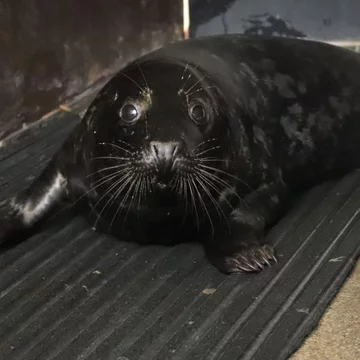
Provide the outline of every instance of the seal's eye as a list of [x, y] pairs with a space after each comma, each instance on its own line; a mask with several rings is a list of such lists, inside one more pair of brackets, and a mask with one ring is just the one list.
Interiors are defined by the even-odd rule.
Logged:
[[139, 112], [137, 108], [134, 104], [129, 103], [125, 103], [120, 110], [119, 114], [122, 120], [126, 123], [131, 123], [135, 121], [139, 118]]
[[192, 120], [198, 125], [204, 125], [208, 122], [209, 118], [209, 116], [204, 106], [201, 104], [195, 103], [197, 104], [192, 105], [190, 108], [189, 114]]

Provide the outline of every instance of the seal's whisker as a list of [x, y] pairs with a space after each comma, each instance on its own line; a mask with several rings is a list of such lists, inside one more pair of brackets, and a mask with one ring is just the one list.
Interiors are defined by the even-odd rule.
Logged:
[[196, 158], [197, 162], [221, 162], [225, 163], [230, 161], [226, 159], [220, 159], [208, 157], [206, 158]]
[[109, 145], [114, 147], [118, 149], [128, 153], [133, 156], [134, 152], [131, 151], [117, 145], [112, 143], [108, 143]]
[[92, 186], [80, 196], [76, 198], [76, 200], [69, 204], [69, 207], [73, 207], [74, 206], [82, 199], [97, 188], [102, 185], [116, 177], [120, 175], [117, 173], [111, 173], [113, 174], [109, 174], [94, 182], [92, 185], [96, 184], [96, 182], [101, 182], [95, 186]]
[[207, 195], [212, 203], [213, 203], [216, 210], [220, 218], [223, 217], [227, 223], [230, 230], [230, 225], [226, 216], [224, 212], [219, 204], [211, 193], [210, 191], [204, 183], [200, 178], [201, 177], [197, 176], [196, 179]]
[[[124, 180], [128, 176], [129, 170], [127, 169], [123, 169], [123, 170], [104, 176], [100, 179], [96, 180], [97, 181], [92, 182], [92, 185], [91, 190], [93, 190], [109, 181], [113, 180], [115, 178], [120, 178], [120, 181]], [[118, 185], [116, 184], [111, 185], [115, 187]], [[113, 188], [109, 189], [112, 190], [112, 189]], [[118, 181], [117, 179], [116, 182]]]
[[[131, 174], [131, 183], [123, 199], [114, 215], [110, 224], [110, 228], [111, 228], [113, 223], [116, 218], [119, 211], [125, 204], [134, 187], [135, 183], [136, 185], [139, 177], [139, 173], [134, 176], [134, 174]], [[127, 209], [123, 222], [123, 229], [125, 226], [128, 215], [130, 209], [134, 198], [134, 191], [132, 197], [131, 195], [131, 200], [129, 206], [128, 204]]]
[[[189, 75], [185, 81], [180, 89], [179, 88], [178, 94], [181, 94], [182, 93], [185, 86], [187, 82], [190, 78], [191, 77], [191, 73], [189, 73]], [[188, 67], [190, 63], [190, 61], [188, 61], [186, 66], [185, 66], [184, 70], [182, 74], [181, 80], [185, 79], [184, 78], [185, 73], [188, 68]]]
[[[220, 196], [221, 196], [221, 192], [219, 188], [217, 188], [213, 182], [212, 182], [210, 178], [206, 177], [204, 174], [200, 173], [196, 174], [206, 183]], [[233, 207], [226, 198], [224, 200], [232, 210], [234, 209]]]
[[206, 75], [203, 76], [199, 79], [186, 91], [185, 90], [185, 95], [188, 96], [189, 92], [199, 83], [208, 76]]
[[129, 76], [121, 71], [120, 70], [119, 74], [126, 77], [127, 78], [135, 84], [141, 91], [141, 92], [145, 93], [146, 92], [145, 89], [144, 89], [134, 80]]
[[91, 183], [91, 187], [78, 198], [76, 200], [73, 204], [73, 205], [81, 199], [97, 188], [109, 181], [127, 172], [127, 169], [122, 169], [122, 170], [109, 174], [106, 175], [95, 181]]
[[175, 192], [176, 192], [180, 199], [184, 201], [185, 203], [185, 210], [182, 221], [184, 223], [187, 213], [187, 194], [185, 191], [185, 181], [183, 177], [179, 174], [177, 174], [174, 181], [176, 184], [174, 187]]
[[124, 196], [121, 203], [120, 203], [116, 212], [114, 215], [110, 225], [110, 229], [111, 228], [113, 223], [116, 218], [119, 211], [123, 209], [130, 195], [131, 194], [132, 194], [130, 203], [127, 207], [127, 211], [123, 220], [122, 228], [124, 229], [128, 215], [131, 206], [133, 201], [134, 195], [134, 187], [137, 182], [137, 177], [138, 179], [139, 174], [136, 175], [132, 174], [130, 181], [131, 182], [129, 187]]
[[183, 186], [184, 199], [185, 203], [185, 207], [184, 218], [183, 220], [184, 222], [187, 214], [187, 210], [189, 205], [188, 196], [188, 184], [186, 180], [187, 179], [182, 178]]
[[206, 165], [199, 163], [201, 164], [197, 164], [197, 166], [210, 170], [213, 170], [215, 172], [219, 172], [242, 183], [243, 184], [247, 187], [248, 187], [249, 190], [254, 191], [246, 182], [233, 175], [232, 175], [227, 172], [210, 166]]
[[197, 168], [197, 171], [212, 179], [226, 188], [231, 189], [230, 185], [225, 181], [221, 178], [215, 174], [203, 169], [199, 168]]
[[[222, 179], [214, 174], [202, 169], [198, 169], [199, 173], [200, 172], [205, 176], [206, 176], [216, 182], [223, 186], [227, 189], [232, 190], [230, 186]], [[244, 199], [235, 191], [234, 195], [243, 203], [248, 207], [248, 205]]]
[[214, 227], [213, 222], [211, 218], [211, 216], [203, 199], [200, 193], [197, 185], [198, 181], [198, 178], [195, 176], [192, 177], [192, 182], [195, 188], [196, 192], [197, 195], [200, 202], [201, 203], [208, 218], [210, 223], [212, 235], [214, 235]]
[[128, 167], [129, 164], [125, 163], [126, 164], [120, 164], [108, 167], [103, 168], [93, 172], [85, 176], [87, 177], [84, 178], [88, 178], [99, 173], [110, 170], [117, 169], [125, 167]]
[[140, 210], [140, 206], [143, 198], [144, 198], [146, 191], [146, 184], [147, 178], [144, 179], [144, 177], [140, 177], [140, 187], [139, 192], [137, 208], [139, 210], [137, 211], [138, 219], [139, 221]]
[[[95, 212], [96, 208], [102, 199], [104, 199], [107, 194], [111, 192], [111, 190], [122, 183], [123, 179], [117, 179], [114, 184], [110, 185], [106, 191], [97, 202], [92, 208], [92, 211]], [[95, 229], [97, 225], [97, 224], [100, 219], [102, 214], [106, 208], [111, 202], [114, 196], [115, 195], [113, 193], [102, 208], [100, 212], [100, 213], [97, 214], [97, 218], [94, 224]]]
[[178, 92], [178, 94], [180, 94], [184, 93], [184, 88], [188, 80], [191, 78], [192, 74], [190, 73], [188, 77], [185, 81], [183, 85]]
[[[135, 186], [131, 200], [131, 201], [128, 207], [127, 213], [127, 215], [132, 205], [132, 202], [137, 200], [137, 197], [139, 200], [139, 193], [143, 180], [142, 181], [142, 176], [139, 174], [137, 174], [135, 179], [134, 180]], [[139, 204], [138, 200], [137, 203]]]
[[92, 182], [92, 185], [94, 185], [100, 182], [105, 179], [115, 176], [118, 176], [122, 174], [127, 172], [127, 166], [125, 169], [121, 169], [117, 171], [115, 171], [109, 174], [105, 175], [104, 175], [99, 179], [96, 180]]
[[[192, 75], [193, 74], [189, 72], [189, 76], [187, 78], [185, 82], [181, 88], [178, 92], [178, 94], [182, 93], [187, 82], [191, 77]], [[186, 70], [187, 70], [190, 63], [190, 61], [188, 61], [188, 62], [183, 73], [184, 76]], [[195, 69], [198, 69], [199, 65], [200, 66], [198, 63], [196, 66], [195, 64]], [[181, 79], [182, 81], [183, 79], [183, 75]]]
[[197, 157], [202, 155], [213, 150], [219, 149], [221, 147], [219, 146], [214, 146], [212, 147], [207, 149], [199, 153], [196, 153], [196, 155]]
[[[200, 173], [196, 174], [210, 187], [220, 196], [221, 196], [221, 192], [220, 191], [211, 180], [202, 174], [198, 174]], [[218, 201], [215, 200], [228, 226], [229, 232], [230, 234], [231, 232], [231, 227], [227, 217], [218, 202]], [[224, 200], [228, 205], [231, 210], [234, 210], [234, 208], [229, 202], [226, 198]]]
[[116, 141], [128, 146], [133, 150], [134, 150], [134, 146], [133, 146], [129, 143], [123, 140], [117, 139]]
[[[93, 208], [95, 209], [99, 204], [112, 190], [118, 186], [124, 181], [126, 181], [127, 178], [128, 180], [129, 174], [127, 173], [118, 179], [111, 185], [108, 188], [104, 193], [97, 201], [94, 205]], [[102, 209], [99, 215], [95, 224], [95, 227], [102, 213], [105, 209], [113, 197], [115, 195], [113, 194]]]
[[218, 139], [216, 138], [212, 138], [201, 142], [193, 149], [192, 150], [191, 152], [194, 153], [196, 153], [196, 150], [200, 147], [208, 143], [208, 142], [215, 141]]
[[145, 77], [145, 75], [141, 68], [139, 63], [137, 62], [136, 61], [137, 67], [138, 65], [139, 71], [140, 71], [142, 76], [147, 89], [151, 89], [150, 88], [147, 81]]
[[[110, 197], [98, 215], [97, 219], [94, 226], [96, 227], [97, 224], [104, 210], [110, 205], [114, 202], [114, 201], [128, 184], [131, 180], [132, 176], [128, 174], [126, 174], [119, 180], [114, 183], [102, 197], [103, 198], [108, 193], [115, 187], [119, 185], [120, 185], [119, 189], [116, 190], [114, 194]], [[97, 203], [101, 202], [99, 200]], [[123, 182], [122, 184], [120, 183]], [[96, 204], [94, 207], [95, 208]]]
[[190, 61], [188, 61], [183, 71], [181, 78], [181, 80], [183, 80], [185, 73], [190, 63]]
[[200, 223], [199, 225], [199, 220], [198, 211], [195, 198], [191, 180], [192, 180], [192, 176], [190, 174], [190, 176], [186, 178], [187, 183], [190, 193], [191, 197], [191, 201], [194, 208], [196, 217], [197, 229], [199, 232]]
[[217, 88], [214, 86], [208, 86], [206, 87], [202, 87], [198, 89], [191, 92], [192, 93], [188, 93], [185, 95], [190, 96], [202, 90], [214, 88]]
[[101, 156], [97, 157], [94, 157], [90, 159], [90, 161], [97, 160], [102, 160], [107, 159], [112, 160], [116, 160], [120, 161], [121, 160], [125, 161], [129, 161], [131, 160], [127, 157], [108, 156]]
[[187, 215], [188, 201], [188, 189], [186, 179], [185, 180], [182, 176], [181, 179], [181, 192], [182, 192], [185, 204], [185, 209], [182, 221], [184, 224]]

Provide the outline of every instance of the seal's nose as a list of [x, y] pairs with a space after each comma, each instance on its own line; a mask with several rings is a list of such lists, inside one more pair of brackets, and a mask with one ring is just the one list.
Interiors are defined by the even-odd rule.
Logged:
[[179, 148], [179, 144], [176, 142], [164, 142], [152, 141], [150, 144], [151, 151], [153, 156], [157, 163], [159, 165], [164, 167], [164, 170], [168, 170], [172, 168], [171, 167], [175, 158]]

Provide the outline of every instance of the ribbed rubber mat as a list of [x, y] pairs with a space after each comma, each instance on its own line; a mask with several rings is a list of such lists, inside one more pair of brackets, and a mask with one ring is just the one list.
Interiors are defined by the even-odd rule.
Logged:
[[[96, 235], [81, 217], [48, 223], [44, 230], [0, 256], [0, 360], [81, 359], [147, 360], [154, 359], [223, 359], [286, 359], [302, 342], [316, 324], [319, 318], [347, 276], [360, 252], [360, 174], [354, 173], [337, 183], [325, 184], [310, 191], [269, 234], [269, 240], [275, 244], [279, 257], [279, 263], [259, 274], [225, 276], [208, 264], [200, 246], [188, 244], [171, 247], [152, 246], [144, 247], [115, 240], [109, 237]], [[23, 187], [39, 172], [77, 120], [65, 112], [61, 120], [29, 133], [0, 151], [0, 165], [1, 199]]]

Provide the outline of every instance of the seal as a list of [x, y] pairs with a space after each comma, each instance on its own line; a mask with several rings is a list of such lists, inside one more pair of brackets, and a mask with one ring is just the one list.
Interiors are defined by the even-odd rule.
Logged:
[[[88, 208], [89, 220], [100, 231], [107, 231], [123, 239], [127, 233], [132, 241], [146, 242], [159, 241], [169, 242], [183, 229], [180, 239], [200, 241], [210, 262], [224, 273], [260, 271], [276, 262], [276, 251], [265, 241], [267, 229], [282, 217], [293, 194], [328, 179], [344, 175], [360, 166], [360, 101], [360, 57], [355, 52], [321, 42], [277, 37], [247, 36], [232, 34], [211, 36], [181, 41], [164, 46], [129, 63], [108, 82], [88, 108], [81, 122], [49, 163], [47, 167], [27, 190], [6, 201], [2, 206], [1, 232], [4, 239], [15, 229], [29, 229], [41, 220], [62, 200], [72, 203], [83, 203]], [[169, 236], [165, 230], [173, 231]]]

